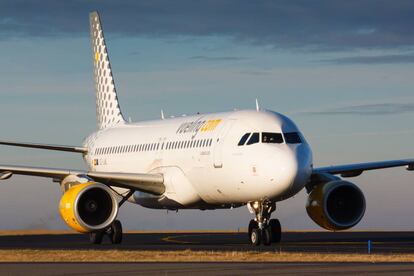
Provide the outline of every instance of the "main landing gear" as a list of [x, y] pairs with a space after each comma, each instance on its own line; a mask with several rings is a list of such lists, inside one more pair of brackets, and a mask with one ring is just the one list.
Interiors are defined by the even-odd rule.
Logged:
[[275, 219], [270, 219], [271, 213], [276, 210], [276, 203], [268, 200], [263, 201], [249, 202], [247, 206], [250, 212], [255, 215], [255, 219], [251, 220], [248, 227], [248, 234], [252, 245], [257, 246], [261, 244], [265, 245], [269, 245], [272, 243], [279, 243], [281, 239], [281, 226], [279, 220]]
[[112, 244], [120, 244], [122, 241], [122, 226], [120, 221], [119, 220], [115, 220], [109, 227], [103, 230], [93, 232], [89, 233], [90, 242], [93, 244], [101, 244], [104, 236], [108, 235]]
[[[120, 244], [122, 241], [122, 225], [120, 221], [119, 220], [115, 220], [111, 223], [112, 224], [105, 229], [89, 233], [89, 238], [91, 243], [94, 244], [101, 244], [104, 236], [107, 234], [112, 244]], [[132, 196], [135, 191], [134, 190], [130, 190], [126, 195], [117, 194], [122, 197], [122, 198], [118, 204], [118, 208], [119, 208]]]

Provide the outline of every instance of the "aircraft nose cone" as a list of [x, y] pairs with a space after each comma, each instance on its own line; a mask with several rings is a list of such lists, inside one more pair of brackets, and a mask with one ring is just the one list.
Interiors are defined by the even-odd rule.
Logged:
[[311, 154], [298, 148], [286, 150], [278, 154], [277, 170], [277, 174], [278, 184], [288, 193], [295, 193], [302, 189], [307, 182], [310, 176], [311, 172]]
[[291, 155], [294, 160], [295, 166], [295, 173], [294, 177], [292, 181], [291, 192], [297, 192], [303, 188], [306, 184], [311, 175], [312, 171], [312, 155], [308, 148], [304, 146], [299, 146], [293, 150], [292, 149]]
[[290, 186], [294, 181], [298, 173], [299, 167], [298, 161], [296, 157], [293, 153], [289, 151], [285, 151], [281, 157], [279, 168], [279, 178], [282, 183], [287, 186]]

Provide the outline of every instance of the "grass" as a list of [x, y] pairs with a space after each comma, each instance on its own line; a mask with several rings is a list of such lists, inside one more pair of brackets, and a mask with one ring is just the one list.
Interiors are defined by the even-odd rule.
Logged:
[[[237, 251], [207, 251], [177, 250], [173, 251], [155, 250], [121, 250], [111, 249], [89, 250], [85, 249], [79, 250], [24, 249], [0, 249], [0, 263], [3, 262], [322, 262], [402, 262], [414, 262], [414, 254], [395, 254], [391, 253], [375, 254], [370, 255], [358, 253], [317, 253], [283, 252]], [[25, 235], [38, 235], [77, 234], [73, 231], [51, 230], [1, 230], [0, 236]], [[234, 230], [222, 231], [203, 231], [195, 230], [193, 231], [157, 231], [157, 233], [179, 233], [222, 232], [234, 232]], [[128, 233], [156, 233], [153, 231], [131, 231]]]
[[414, 254], [346, 254], [312, 253], [292, 253], [262, 252], [248, 251], [244, 252], [236, 251], [193, 251], [189, 250], [175, 251], [166, 251], [150, 250], [146, 251], [102, 250], [37, 250], [23, 249], [21, 250], [0, 250], [0, 262], [374, 262], [414, 262]]

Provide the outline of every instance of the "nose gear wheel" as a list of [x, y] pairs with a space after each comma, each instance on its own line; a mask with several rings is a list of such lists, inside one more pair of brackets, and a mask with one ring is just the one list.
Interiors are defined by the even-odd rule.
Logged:
[[267, 245], [271, 245], [271, 243], [279, 243], [281, 240], [281, 226], [279, 220], [275, 219], [270, 219], [271, 213], [276, 210], [276, 203], [269, 200], [264, 200], [262, 201], [249, 202], [247, 206], [250, 212], [256, 217], [250, 221], [248, 228], [248, 233], [250, 241], [254, 246], [259, 246], [260, 244]]

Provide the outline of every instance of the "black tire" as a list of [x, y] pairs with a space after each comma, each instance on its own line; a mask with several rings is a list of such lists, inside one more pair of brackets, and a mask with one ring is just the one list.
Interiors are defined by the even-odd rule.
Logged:
[[94, 244], [101, 244], [103, 239], [104, 233], [103, 231], [96, 231], [98, 232], [93, 232], [89, 233], [89, 238], [91, 243]]
[[270, 227], [267, 227], [262, 230], [262, 241], [263, 245], [269, 246], [270, 244], [271, 246], [272, 240], [272, 235]]
[[271, 242], [278, 243], [281, 241], [281, 231], [282, 233], [280, 221], [277, 219], [272, 219], [269, 221], [269, 225], [271, 236]]
[[250, 240], [251, 234], [253, 229], [258, 228], [258, 224], [255, 220], [251, 219], [253, 220], [250, 220], [248, 228], [248, 236]]
[[122, 241], [122, 234], [123, 236], [122, 229], [122, 225], [120, 221], [119, 220], [115, 220], [111, 225], [111, 228], [110, 239], [113, 245], [114, 244], [120, 244]]
[[261, 238], [262, 231], [260, 229], [256, 228], [254, 228], [254, 230], [253, 228], [250, 236], [250, 240], [253, 246], [259, 246], [261, 242], [262, 236]]

